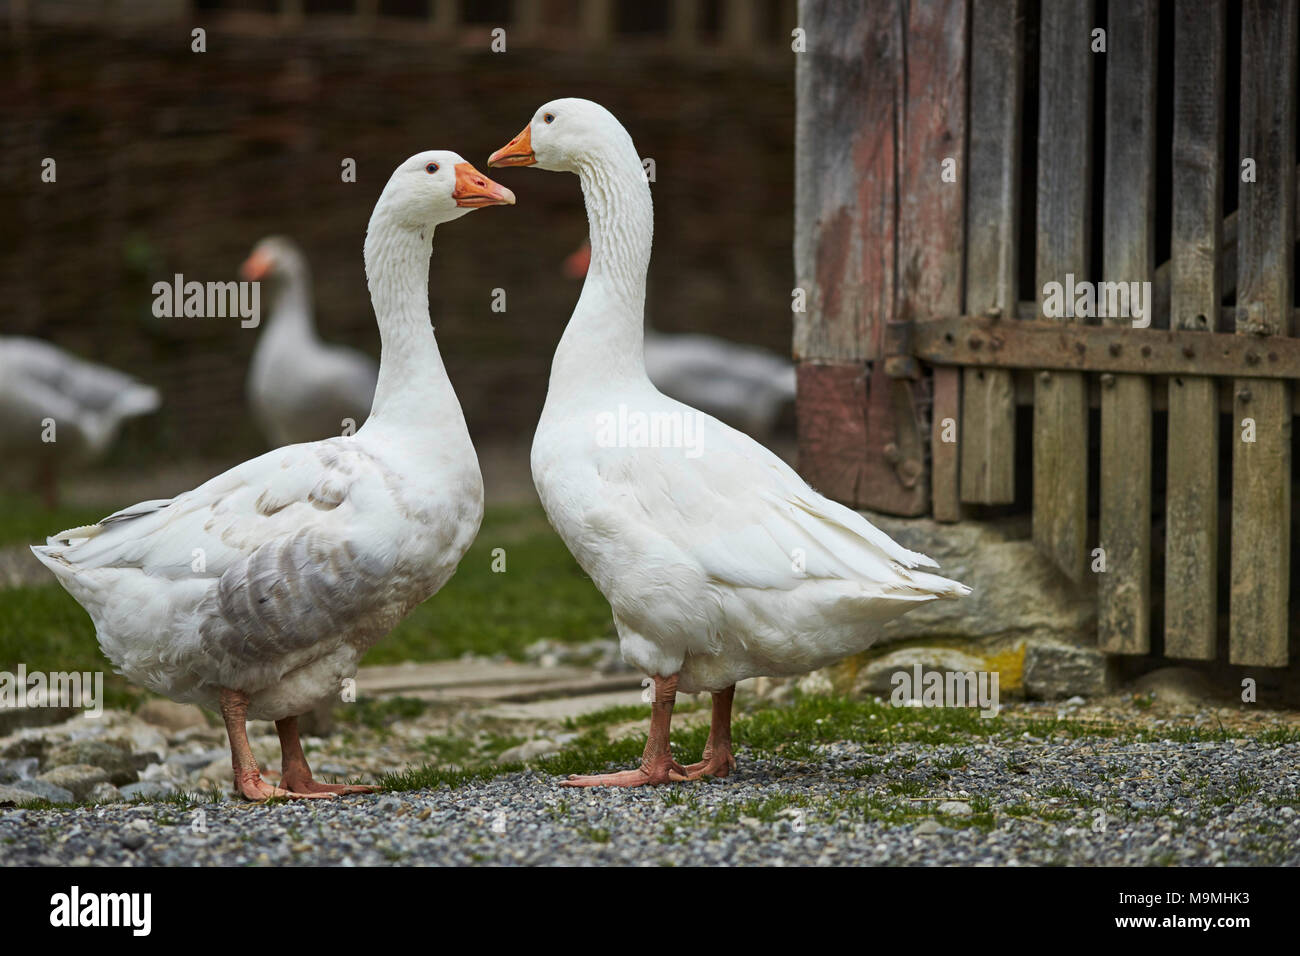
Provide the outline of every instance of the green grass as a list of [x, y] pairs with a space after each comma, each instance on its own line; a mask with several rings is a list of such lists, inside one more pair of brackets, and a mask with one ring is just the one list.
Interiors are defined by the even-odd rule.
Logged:
[[68, 529], [98, 522], [111, 512], [99, 508], [87, 508], [83, 506], [64, 505], [52, 510], [46, 508], [36, 495], [8, 491], [0, 493], [0, 546], [44, 544], [48, 536]]
[[[516, 506], [489, 509], [478, 537], [461, 562], [455, 575], [440, 593], [420, 606], [366, 656], [365, 664], [389, 664], [403, 661], [455, 658], [464, 653], [487, 654], [504, 653], [517, 659], [528, 645], [544, 637], [570, 643], [614, 635], [610, 607], [547, 523], [539, 508]], [[492, 571], [493, 550], [499, 548], [505, 551], [505, 572]]]
[[104, 705], [108, 707], [133, 707], [144, 697], [142, 692], [131, 689], [125, 679], [112, 673], [110, 664], [99, 650], [91, 621], [82, 608], [56, 583], [38, 587], [0, 589], [0, 670], [13, 673], [19, 663], [24, 663], [29, 671], [104, 672]]

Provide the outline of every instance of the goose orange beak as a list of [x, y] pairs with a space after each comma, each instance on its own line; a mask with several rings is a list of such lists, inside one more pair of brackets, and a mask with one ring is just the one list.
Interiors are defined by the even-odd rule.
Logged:
[[460, 163], [455, 166], [455, 183], [453, 194], [457, 206], [473, 208], [494, 205], [514, 205], [516, 200], [512, 191], [482, 175], [470, 163]]
[[489, 167], [522, 166], [534, 165], [536, 160], [531, 143], [531, 124], [503, 147], [494, 152], [489, 158], [488, 163]]
[[274, 264], [272, 256], [265, 251], [257, 250], [252, 253], [243, 263], [240, 267], [240, 275], [246, 281], [258, 281], [264, 279], [271, 270]]

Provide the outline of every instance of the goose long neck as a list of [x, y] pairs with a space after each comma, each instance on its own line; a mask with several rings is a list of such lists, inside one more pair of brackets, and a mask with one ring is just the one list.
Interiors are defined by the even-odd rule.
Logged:
[[315, 331], [312, 319], [312, 304], [310, 288], [310, 275], [303, 266], [287, 272], [273, 287], [270, 302], [270, 318], [269, 329], [292, 331], [294, 335], [300, 337], [305, 334], [309, 337], [314, 337]]
[[445, 370], [430, 321], [428, 303], [428, 280], [433, 228], [418, 229], [388, 220], [378, 208], [368, 226], [364, 252], [367, 280], [381, 339], [380, 369], [371, 415], [367, 423], [429, 424], [450, 404], [459, 419], [459, 405]]
[[598, 367], [602, 376], [644, 376], [644, 313], [646, 282], [653, 237], [653, 209], [649, 186], [630, 138], [625, 138], [577, 165], [589, 222], [591, 250], [590, 265], [580, 299], [558, 347], [552, 371], [552, 383], [590, 376], [593, 367]]

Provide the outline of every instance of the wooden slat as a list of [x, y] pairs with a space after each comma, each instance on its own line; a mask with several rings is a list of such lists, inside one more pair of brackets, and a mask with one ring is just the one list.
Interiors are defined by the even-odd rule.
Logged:
[[[808, 51], [796, 56], [795, 219], [795, 284], [807, 293], [806, 311], [794, 313], [794, 355], [799, 362], [797, 411], [800, 434], [799, 467], [806, 478], [825, 493], [847, 504], [909, 515], [925, 513], [929, 504], [915, 383], [889, 379], [881, 367], [883, 328], [896, 312], [900, 132], [906, 48], [901, 8], [894, 5], [801, 4], [798, 25], [806, 31]], [[822, 420], [839, 424], [829, 432]]]
[[[1043, 5], [1040, 35], [1039, 123], [1037, 201], [1036, 284], [1041, 305], [1043, 284], [1089, 273], [1092, 84], [1094, 64], [1089, 44], [1094, 12], [1092, 0], [1061, 0]], [[1033, 539], [1041, 551], [1071, 579], [1082, 582], [1087, 568], [1087, 472], [1088, 426], [1087, 385], [1082, 373], [1042, 372], [1035, 380], [1033, 440]]]
[[756, 48], [756, 19], [758, 12], [757, 6], [749, 0], [726, 0], [723, 12], [722, 37], [724, 47], [733, 52], [740, 53], [753, 53]]
[[[956, 365], [984, 368], [1074, 370], [1125, 374], [1230, 377], [1257, 379], [1300, 379], [1300, 339], [1284, 336], [1246, 336], [1159, 329], [1136, 331], [1123, 327], [1062, 324], [1056, 321], [1027, 318], [1012, 322], [994, 320], [981, 316], [963, 316], [918, 322], [911, 325], [909, 355], [934, 365]], [[1293, 321], [1300, 319], [1300, 312], [1293, 310]], [[1028, 302], [1030, 316], [1037, 305]], [[1230, 310], [1220, 309], [1220, 319]]]
[[614, 16], [612, 0], [580, 0], [580, 20], [583, 39], [590, 48], [606, 48], [612, 39]]
[[[899, 268], [896, 319], [908, 321], [961, 313], [963, 294], [965, 183], [967, 6], [964, 0], [938, 0], [909, 6], [905, 26], [907, 42], [901, 89], [904, 93], [899, 158], [898, 258]], [[960, 440], [960, 372], [956, 369], [935, 369], [930, 434], [932, 512], [937, 521], [957, 521], [961, 516], [958, 489], [958, 455]], [[944, 442], [944, 421], [952, 419], [957, 441]], [[945, 163], [952, 172], [945, 180]]]
[[[910, 383], [895, 381], [880, 373], [873, 375], [860, 363], [800, 363], [797, 368], [798, 468], [821, 493], [838, 501], [866, 506], [892, 514], [916, 516], [925, 513], [928, 502], [923, 470], [921, 441]], [[872, 454], [863, 454], [866, 449], [880, 449]]]
[[[990, 0], [972, 5], [971, 66], [967, 217], [966, 312], [1014, 318], [1019, 277], [1021, 119], [1023, 106], [1023, 50], [1024, 0]], [[967, 369], [962, 372], [960, 491], [963, 503], [1006, 504], [1015, 501], [1015, 412], [1014, 389], [1010, 371]]]
[[[1151, 385], [1144, 375], [1107, 375], [1102, 380], [1101, 407], [1099, 544], [1106, 557], [1106, 570], [1098, 576], [1098, 647], [1112, 653], [1143, 654], [1150, 650], [1150, 563], [1152, 443]], [[1135, 0], [1110, 7], [1106, 79], [1103, 233], [1103, 279], [1114, 282], [1150, 282], [1154, 270], [1156, 74], [1157, 21], [1156, 0]], [[1132, 317], [1108, 317], [1102, 321], [1111, 326], [1132, 328]]]
[[794, 56], [796, 75], [795, 161], [795, 284], [807, 293], [807, 311], [794, 313], [794, 352], [797, 359], [823, 362], [870, 361], [880, 357], [884, 322], [894, 315], [896, 263], [898, 108], [903, 96], [897, 85], [903, 69], [902, 25], [892, 4], [862, 6], [805, 2], [801, 5], [799, 24], [806, 32], [808, 51]]
[[680, 53], [691, 52], [698, 44], [699, 16], [699, 0], [672, 0], [671, 15], [671, 37], [674, 50]]
[[[1172, 222], [1170, 296], [1170, 328], [1177, 331], [1213, 332], [1217, 327], [1222, 292], [1219, 260], [1223, 247], [1223, 189], [1225, 54], [1225, 0], [1179, 0], [1175, 8]], [[1175, 376], [1169, 382], [1166, 499], [1165, 656], [1207, 660], [1215, 656], [1217, 630], [1218, 480], [1219, 417], [1217, 383], [1209, 377]]]
[[[1292, 300], [1292, 259], [1294, 238], [1297, 8], [1293, 0], [1247, 0], [1243, 6], [1241, 88], [1241, 158], [1256, 161], [1256, 182], [1240, 184], [1238, 334], [1289, 335]], [[1284, 667], [1288, 660], [1288, 598], [1291, 516], [1291, 414], [1289, 385], [1282, 381], [1238, 380], [1234, 410], [1230, 630], [1231, 664]], [[1242, 441], [1243, 419], [1254, 420], [1256, 442]]]

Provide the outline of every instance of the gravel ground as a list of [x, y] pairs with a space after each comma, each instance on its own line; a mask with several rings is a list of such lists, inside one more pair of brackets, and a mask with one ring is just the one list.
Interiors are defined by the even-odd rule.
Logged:
[[240, 803], [111, 805], [67, 810], [0, 809], [0, 857], [5, 865], [373, 865], [406, 864], [853, 865], [1033, 864], [1178, 865], [1300, 864], [1300, 744], [1267, 745], [1248, 739], [1183, 743], [1085, 739], [1050, 742], [1024, 737], [945, 746], [903, 743], [882, 754], [848, 743], [829, 744], [805, 761], [761, 760], [739, 752], [740, 769], [728, 779], [657, 788], [581, 791], [561, 788], [553, 777], [527, 771], [461, 787], [260, 806]]

